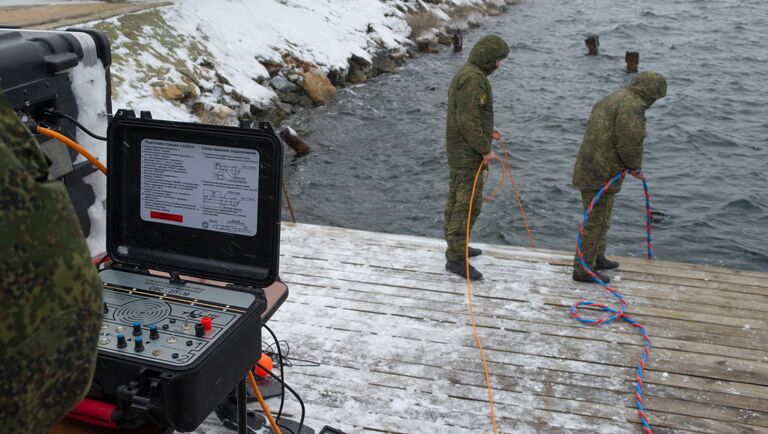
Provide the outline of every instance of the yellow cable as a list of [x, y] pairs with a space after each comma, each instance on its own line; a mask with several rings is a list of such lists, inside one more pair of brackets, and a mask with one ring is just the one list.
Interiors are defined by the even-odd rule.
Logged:
[[265, 414], [266, 415], [275, 434], [281, 434], [280, 430], [260, 392], [253, 374], [249, 369], [248, 378], [252, 388]]
[[98, 168], [104, 175], [107, 175], [107, 168], [97, 159], [80, 145], [67, 137], [57, 132], [50, 129], [39, 126], [36, 126], [36, 132], [38, 133], [55, 139], [60, 141], [82, 155]]
[[491, 418], [494, 434], [498, 433], [495, 418], [495, 409], [493, 399], [493, 394], [490, 381], [489, 372], [485, 355], [476, 325], [472, 302], [472, 294], [469, 267], [469, 249], [470, 227], [472, 212], [472, 208], [474, 200], [477, 183], [481, 171], [483, 167], [483, 162], [481, 162], [476, 172], [475, 176], [470, 200], [466, 231], [465, 256], [465, 260], [469, 308], [471, 319], [471, 323], [476, 341], [481, 357], [489, 399], [491, 414]]

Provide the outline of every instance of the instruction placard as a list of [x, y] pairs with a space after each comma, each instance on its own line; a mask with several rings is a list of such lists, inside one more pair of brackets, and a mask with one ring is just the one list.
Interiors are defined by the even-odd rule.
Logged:
[[141, 218], [145, 221], [248, 236], [253, 236], [257, 233], [258, 213], [259, 151], [249, 149], [150, 139], [144, 139], [141, 143]]

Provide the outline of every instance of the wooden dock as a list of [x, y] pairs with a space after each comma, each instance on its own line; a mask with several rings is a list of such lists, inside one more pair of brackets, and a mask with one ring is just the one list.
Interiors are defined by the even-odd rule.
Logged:
[[[286, 368], [286, 381], [300, 393], [307, 406], [307, 423], [318, 432], [326, 423], [348, 433], [369, 432], [424, 433], [491, 433], [488, 401], [479, 354], [475, 346], [468, 312], [465, 280], [444, 271], [443, 240], [298, 224], [283, 224], [280, 274], [291, 290], [288, 300], [269, 323], [280, 339], [288, 341], [292, 358], [318, 362], [316, 367], [295, 359], [295, 366]], [[635, 408], [632, 382], [642, 349], [641, 334], [624, 322], [598, 327], [580, 325], [567, 312], [572, 302], [584, 298], [616, 305], [613, 298], [596, 284], [576, 283], [570, 280], [572, 253], [472, 243], [486, 252], [472, 261], [487, 277], [473, 285], [475, 313], [489, 362], [499, 433], [561, 433], [572, 432], [641, 433], [642, 429]], [[645, 406], [655, 433], [768, 433], [768, 273], [621, 257], [620, 271], [610, 273], [617, 289], [630, 300], [629, 313], [648, 328], [653, 346], [646, 372]], [[225, 432], [213, 417], [198, 430], [202, 433]], [[287, 406], [290, 417], [298, 419], [298, 406], [289, 395]], [[273, 412], [278, 401], [270, 399]]]

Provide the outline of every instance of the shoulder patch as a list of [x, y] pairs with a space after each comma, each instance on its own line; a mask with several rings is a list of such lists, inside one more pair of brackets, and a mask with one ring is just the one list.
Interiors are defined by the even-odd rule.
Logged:
[[479, 101], [481, 105], [485, 105], [487, 98], [487, 96], [485, 92], [484, 92], [480, 95], [479, 100]]

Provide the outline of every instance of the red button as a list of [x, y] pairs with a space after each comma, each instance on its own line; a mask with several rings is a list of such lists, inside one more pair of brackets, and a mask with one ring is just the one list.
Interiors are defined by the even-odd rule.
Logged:
[[201, 323], [203, 324], [205, 330], [207, 331], [211, 330], [212, 326], [212, 319], [209, 317], [205, 316], [201, 319]]

